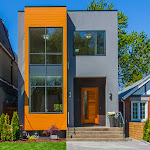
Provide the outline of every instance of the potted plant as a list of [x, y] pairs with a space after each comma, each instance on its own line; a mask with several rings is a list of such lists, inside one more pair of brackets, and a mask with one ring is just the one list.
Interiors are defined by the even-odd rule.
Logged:
[[115, 125], [115, 112], [108, 112], [108, 116], [110, 124], [110, 127], [114, 127]]
[[57, 133], [61, 131], [59, 130], [61, 129], [57, 128], [57, 126], [53, 125], [48, 129], [43, 131], [43, 134], [47, 134], [45, 135], [50, 137], [50, 139], [58, 139], [59, 138], [57, 134]]

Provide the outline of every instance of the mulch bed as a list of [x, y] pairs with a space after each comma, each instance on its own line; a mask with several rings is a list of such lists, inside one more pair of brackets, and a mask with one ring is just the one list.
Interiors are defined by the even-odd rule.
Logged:
[[58, 139], [54, 139], [56, 140], [50, 139], [37, 139], [34, 141], [28, 141], [27, 139], [23, 139], [15, 141], [1, 141], [0, 139], [0, 142], [6, 142], [19, 143], [26, 143], [39, 142], [64, 142], [67, 140], [65, 138], [62, 138]]

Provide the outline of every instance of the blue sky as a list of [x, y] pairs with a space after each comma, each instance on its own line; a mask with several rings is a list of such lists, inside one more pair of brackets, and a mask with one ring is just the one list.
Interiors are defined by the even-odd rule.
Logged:
[[[18, 53], [18, 11], [23, 10], [24, 10], [24, 6], [67, 6], [68, 11], [69, 10], [82, 10], [86, 9], [86, 6], [92, 1], [90, 0], [0, 0], [0, 18], [2, 18], [9, 32], [9, 36], [12, 47], [15, 52]], [[119, 10], [120, 12], [121, 10], [129, 17], [128, 24], [129, 22], [128, 31], [130, 32], [134, 30], [139, 32], [144, 30], [146, 34], [148, 34], [149, 39], [150, 37], [150, 7], [149, 9], [150, 4], [150, 0], [142, 0], [144, 1], [138, 0], [108, 0], [108, 2], [112, 2], [115, 4], [115, 8]]]

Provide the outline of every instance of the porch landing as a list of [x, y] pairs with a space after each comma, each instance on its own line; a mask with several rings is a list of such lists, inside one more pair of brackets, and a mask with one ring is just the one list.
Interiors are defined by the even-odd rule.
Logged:
[[108, 127], [92, 126], [94, 127], [88, 126], [90, 127], [72, 127], [67, 129], [66, 133], [67, 141], [125, 141], [124, 135], [123, 132], [123, 128], [115, 127]]

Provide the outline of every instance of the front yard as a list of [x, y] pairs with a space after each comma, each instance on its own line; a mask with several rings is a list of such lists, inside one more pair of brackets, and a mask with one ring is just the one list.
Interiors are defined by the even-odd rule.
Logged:
[[5, 142], [1, 142], [0, 145], [0, 150], [66, 150], [66, 142], [39, 142], [23, 143], [17, 143]]

